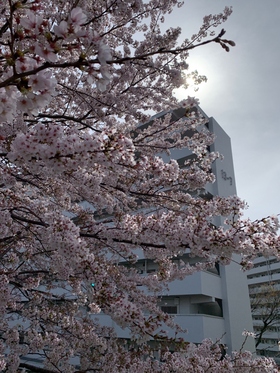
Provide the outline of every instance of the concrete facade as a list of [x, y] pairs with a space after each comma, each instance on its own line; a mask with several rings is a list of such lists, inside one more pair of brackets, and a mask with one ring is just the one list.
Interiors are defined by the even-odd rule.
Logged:
[[[208, 271], [199, 272], [180, 281], [175, 281], [170, 284], [169, 291], [159, 295], [159, 304], [164, 311], [174, 315], [175, 320], [183, 329], [187, 329], [188, 333], [178, 335], [188, 341], [196, 343], [200, 343], [204, 338], [211, 338], [214, 342], [220, 340], [220, 343], [225, 344], [229, 353], [233, 350], [239, 350], [244, 342], [244, 337], [241, 333], [245, 330], [253, 331], [246, 274], [241, 270], [239, 265], [233, 261], [231, 265], [225, 266], [216, 265], [216, 267]], [[216, 136], [216, 140], [210, 147], [209, 151], [217, 151], [223, 155], [225, 159], [215, 161], [212, 168], [216, 178], [215, 183], [207, 185], [205, 191], [201, 192], [207, 194], [207, 198], [217, 195], [224, 196], [236, 195], [236, 189], [231, 144], [230, 138], [216, 121], [212, 118], [208, 117], [202, 112], [207, 119], [206, 127]], [[145, 260], [139, 249], [139, 260], [137, 265], [141, 274], [146, 275], [156, 270], [156, 264], [149, 260]], [[121, 329], [106, 315], [100, 314], [96, 316], [102, 324], [114, 327], [121, 338], [129, 338], [129, 329]], [[177, 160], [179, 164], [192, 154], [189, 149], [176, 149], [171, 151], [170, 158], [163, 154], [162, 158], [167, 161], [171, 158]], [[185, 109], [177, 109], [172, 112], [173, 120], [185, 116]], [[245, 344], [244, 348], [251, 351], [255, 351], [253, 338], [249, 338]], [[181, 259], [189, 262], [197, 260], [190, 257], [187, 252]], [[218, 218], [213, 223], [218, 226], [223, 224], [222, 219]], [[154, 117], [161, 117], [167, 113], [160, 113]], [[234, 260], [239, 261], [236, 256]]]

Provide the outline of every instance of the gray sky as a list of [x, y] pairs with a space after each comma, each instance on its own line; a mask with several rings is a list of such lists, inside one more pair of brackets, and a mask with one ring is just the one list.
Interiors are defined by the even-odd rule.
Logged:
[[[201, 107], [209, 116], [213, 116], [231, 137], [238, 195], [249, 203], [249, 209], [245, 212], [245, 216], [254, 219], [280, 213], [280, 130], [278, 110], [279, 104], [280, 66], [280, 2], [276, 0], [226, 0], [186, 0], [185, 5], [172, 15], [166, 18], [166, 25], [183, 27], [183, 37], [189, 37], [198, 31], [204, 15], [219, 13], [226, 6], [233, 6], [233, 14], [218, 30], [225, 27], [226, 33], [225, 38], [236, 41], [236, 46], [228, 53], [214, 43], [200, 48], [191, 52], [188, 62], [191, 70], [197, 69], [199, 73], [207, 76], [208, 82], [201, 85], [199, 90], [195, 95], [199, 98]], [[180, 98], [193, 94], [191, 90], [178, 92]]]

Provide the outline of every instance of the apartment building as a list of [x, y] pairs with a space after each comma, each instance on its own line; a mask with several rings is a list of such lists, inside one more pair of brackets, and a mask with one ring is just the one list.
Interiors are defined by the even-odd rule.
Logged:
[[[243, 330], [253, 331], [246, 275], [240, 270], [240, 266], [233, 261], [230, 266], [222, 266], [218, 264], [211, 270], [199, 272], [187, 277], [183, 281], [176, 280], [171, 283], [168, 291], [159, 294], [159, 304], [163, 311], [173, 315], [175, 320], [183, 329], [187, 329], [189, 333], [178, 335], [191, 342], [199, 343], [206, 338], [210, 338], [227, 346], [228, 352], [240, 349], [244, 341]], [[209, 151], [217, 151], [224, 155], [224, 160], [218, 160], [213, 164], [213, 169], [216, 179], [215, 183], [207, 185], [205, 190], [198, 192], [198, 197], [209, 198], [216, 195], [225, 196], [236, 195], [236, 189], [231, 144], [230, 138], [216, 121], [198, 109], [207, 119], [206, 128], [216, 135], [216, 140], [210, 147]], [[137, 265], [138, 271], [144, 275], [148, 275], [156, 270], [156, 264], [150, 260], [145, 259], [139, 249], [139, 259]], [[102, 324], [114, 327], [121, 338], [129, 338], [129, 330], [120, 328], [111, 320], [110, 316], [101, 313], [97, 316]], [[176, 149], [171, 151], [170, 157], [163, 155], [163, 159], [167, 161], [171, 158], [176, 159], [181, 166], [191, 154], [190, 149]], [[186, 109], [180, 108], [172, 112], [172, 120], [184, 117]], [[194, 265], [197, 258], [190, 257], [188, 251], [179, 259]], [[250, 338], [245, 345], [246, 350], [254, 351], [254, 340]], [[222, 219], [218, 218], [213, 223], [218, 226], [223, 224]], [[160, 113], [155, 117], [160, 117], [167, 113]]]
[[280, 265], [278, 260], [274, 257], [266, 257], [260, 256], [254, 260], [254, 267], [248, 271], [247, 275], [253, 322], [253, 326], [256, 337], [257, 344], [256, 349], [257, 355], [275, 358], [276, 364], [280, 365]]
[[[217, 263], [215, 267], [206, 271], [197, 272], [181, 281], [177, 280], [170, 283], [169, 290], [158, 294], [159, 304], [163, 311], [174, 316], [175, 322], [188, 332], [176, 335], [186, 340], [195, 343], [201, 343], [203, 339], [210, 338], [215, 342], [225, 345], [229, 354], [232, 350], [239, 350], [244, 343], [244, 337], [241, 333], [245, 330], [253, 331], [248, 288], [246, 276], [237, 264], [238, 258], [227, 266], [221, 266]], [[216, 141], [210, 146], [209, 151], [217, 151], [224, 155], [224, 160], [217, 160], [213, 165], [213, 172], [216, 177], [215, 183], [207, 185], [205, 189], [197, 191], [198, 198], [211, 198], [216, 195], [225, 196], [236, 195], [236, 188], [230, 138], [215, 120], [201, 111], [207, 119], [206, 128], [216, 135]], [[130, 333], [128, 328], [123, 329], [112, 320], [110, 316], [102, 313], [91, 315], [103, 325], [114, 328], [119, 338], [130, 339]], [[143, 252], [139, 249], [138, 255], [139, 259], [136, 265], [139, 271], [144, 277], [156, 271], [156, 263], [143, 257]], [[169, 158], [163, 154], [164, 161], [168, 162], [170, 158], [176, 159], [180, 165], [184, 166], [184, 161], [193, 153], [188, 149], [173, 149]], [[38, 358], [34, 355], [27, 355], [21, 359], [25, 362], [41, 366], [42, 360], [38, 354]], [[175, 259], [194, 264], [198, 260], [187, 251], [181, 257]], [[173, 119], [178, 119], [185, 116], [185, 109], [181, 108], [172, 112]], [[254, 352], [254, 339], [248, 339], [244, 348]], [[222, 218], [217, 218], [212, 223], [218, 226], [223, 224]], [[174, 331], [169, 330], [170, 336], [174, 336]], [[89, 204], [85, 201], [85, 208], [90, 208]], [[159, 113], [157, 117], [162, 116], [166, 113]], [[121, 265], [127, 265], [124, 261]]]

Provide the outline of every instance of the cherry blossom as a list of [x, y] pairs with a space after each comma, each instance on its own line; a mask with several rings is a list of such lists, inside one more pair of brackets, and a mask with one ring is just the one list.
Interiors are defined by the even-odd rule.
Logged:
[[[268, 359], [256, 359], [248, 352], [241, 350], [225, 356], [218, 343], [206, 339], [198, 346], [167, 335], [166, 327], [172, 328], [175, 336], [179, 329], [173, 319], [158, 307], [158, 295], [167, 290], [169, 282], [208, 268], [217, 263], [229, 265], [233, 253], [241, 255], [241, 267], [248, 268], [259, 253], [279, 257], [280, 240], [277, 234], [279, 223], [277, 217], [267, 217], [258, 221], [242, 220], [242, 211], [246, 205], [237, 196], [202, 198], [205, 184], [215, 182], [210, 166], [222, 155], [209, 152], [209, 147], [215, 139], [205, 126], [205, 119], [197, 109], [197, 100], [188, 97], [180, 104], [174, 95], [174, 89], [185, 84], [188, 56], [192, 49], [208, 44], [228, 50], [235, 44], [224, 38], [225, 30], [220, 26], [232, 14], [229, 7], [219, 14], [206, 16], [199, 31], [188, 39], [180, 40], [180, 27], [162, 32], [161, 25], [173, 8], [181, 4], [176, 0], [110, 0], [70, 2], [59, 0], [20, 0], [16, 2], [5, 0], [0, 3], [0, 32], [1, 46], [0, 69], [0, 249], [0, 371], [13, 373], [36, 368], [21, 357], [42, 361], [41, 372], [118, 372], [122, 373], [163, 372], [277, 372], [274, 363]], [[115, 330], [100, 323], [98, 317], [108, 316], [121, 327], [129, 329], [130, 341], [119, 339]], [[156, 261], [156, 272], [143, 276], [138, 270], [139, 256]], [[173, 150], [188, 148], [194, 155], [181, 166], [172, 157]], [[180, 259], [186, 251], [198, 259], [195, 267]], [[217, 216], [225, 218], [227, 226], [217, 227], [210, 224]], [[182, 118], [174, 120], [171, 110], [182, 110]], [[163, 111], [167, 114], [160, 117], [150, 116]], [[170, 162], [163, 162], [163, 155], [170, 158]], [[151, 339], [156, 347], [151, 349]]]
[[17, 109], [22, 112], [24, 113], [31, 112], [33, 108], [33, 104], [32, 100], [28, 97], [24, 95], [22, 95], [20, 99], [17, 102]]
[[72, 10], [70, 14], [70, 22], [75, 26], [79, 26], [85, 23], [87, 19], [86, 13], [85, 15], [80, 7], [77, 7], [73, 9]]
[[112, 58], [111, 55], [110, 49], [104, 42], [100, 41], [99, 43], [98, 56], [99, 61], [101, 65], [103, 65]]
[[53, 49], [49, 46], [42, 46], [38, 43], [36, 43], [35, 46], [35, 53], [41, 57], [42, 57], [48, 61], [52, 62], [56, 62], [57, 58], [56, 54], [55, 54]]
[[36, 15], [36, 13], [28, 10], [26, 13], [26, 17], [21, 18], [20, 20], [20, 24], [26, 31], [30, 32], [34, 31], [37, 35], [38, 34], [40, 33], [39, 28], [43, 22], [43, 18], [39, 15]]
[[65, 21], [64, 20], [60, 22], [59, 25], [54, 25], [53, 31], [58, 37], [62, 37], [62, 38], [66, 39], [66, 38], [68, 34], [69, 24]]

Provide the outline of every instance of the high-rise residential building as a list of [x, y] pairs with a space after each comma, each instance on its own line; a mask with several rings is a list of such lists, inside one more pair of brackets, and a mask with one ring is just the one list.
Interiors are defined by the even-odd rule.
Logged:
[[[237, 263], [239, 258], [233, 258], [238, 260], [227, 266], [216, 265], [214, 269], [198, 272], [181, 281], [177, 280], [170, 283], [169, 290], [159, 295], [159, 304], [164, 311], [173, 315], [175, 320], [183, 329], [187, 329], [189, 333], [179, 335], [189, 342], [200, 343], [203, 339], [208, 338], [227, 346], [228, 352], [240, 349], [244, 341], [243, 330], [253, 331], [246, 274], [242, 271]], [[211, 198], [215, 196], [225, 196], [236, 195], [236, 189], [231, 144], [230, 138], [213, 117], [208, 117], [199, 109], [207, 119], [206, 128], [216, 136], [216, 140], [210, 147], [209, 151], [217, 151], [223, 155], [225, 159], [215, 161], [212, 168], [216, 178], [215, 183], [207, 185], [204, 191], [198, 191], [198, 198]], [[137, 263], [138, 270], [145, 276], [156, 270], [156, 265], [153, 261], [145, 259], [139, 251], [139, 259]], [[103, 314], [96, 315], [102, 324], [114, 327], [121, 338], [129, 338], [129, 330], [120, 328], [111, 320], [110, 316]], [[185, 148], [172, 150], [170, 157], [162, 156], [167, 161], [171, 158], [177, 160], [179, 164], [183, 166], [186, 159], [191, 156], [191, 151]], [[185, 117], [185, 109], [181, 108], [172, 112], [173, 120]], [[191, 264], [196, 262], [196, 258], [190, 257], [187, 251], [181, 259]], [[254, 351], [254, 340], [250, 337], [245, 345], [246, 350]], [[216, 218], [214, 225], [223, 225], [222, 219]], [[154, 117], [161, 117], [167, 113], [163, 112]]]
[[248, 271], [247, 276], [252, 310], [253, 326], [256, 337], [257, 344], [256, 349], [257, 355], [275, 358], [274, 359], [279, 366], [280, 364], [280, 262], [274, 257], [266, 257], [260, 256], [254, 260], [254, 267]]
[[[232, 350], [238, 350], [243, 346], [246, 350], [254, 351], [254, 339], [248, 339], [244, 345], [244, 337], [241, 333], [245, 330], [253, 331], [247, 282], [247, 278], [237, 263], [239, 258], [233, 258], [232, 264], [223, 267], [217, 263], [215, 267], [205, 271], [197, 272], [181, 281], [177, 280], [170, 283], [169, 290], [159, 294], [159, 306], [166, 312], [174, 316], [175, 322], [188, 332], [176, 335], [190, 342], [201, 343], [203, 339], [208, 338], [226, 347], [229, 354]], [[236, 188], [230, 138], [220, 126], [212, 117], [208, 117], [198, 108], [207, 120], [206, 128], [216, 136], [215, 142], [210, 146], [209, 151], [216, 151], [224, 155], [224, 159], [215, 161], [212, 168], [217, 180], [212, 184], [207, 185], [205, 189], [197, 191], [197, 198], [211, 198], [215, 196], [228, 196], [236, 194]], [[114, 322], [110, 316], [102, 313], [92, 315], [101, 325], [113, 327], [120, 338], [130, 339], [130, 333], [128, 329], [123, 329]], [[144, 276], [153, 273], [156, 269], [156, 263], [145, 258], [140, 249], [138, 253], [139, 259], [136, 264], [139, 271]], [[185, 161], [193, 155], [188, 148], [182, 149], [173, 149], [169, 157], [162, 155], [163, 159], [167, 161], [171, 158], [176, 159], [183, 168]], [[33, 354], [22, 357], [22, 361], [41, 366], [42, 358]], [[198, 260], [187, 252], [179, 259], [194, 265]], [[184, 108], [180, 108], [172, 112], [173, 119], [179, 119], [184, 117], [186, 112]], [[212, 223], [218, 226], [223, 224], [222, 218], [216, 218]], [[154, 117], [163, 117], [167, 113], [160, 113]], [[85, 201], [85, 208], [92, 207]], [[174, 332], [170, 329], [170, 337], [174, 336]], [[127, 265], [124, 261], [121, 265]], [[152, 123], [143, 125], [147, 126]]]

